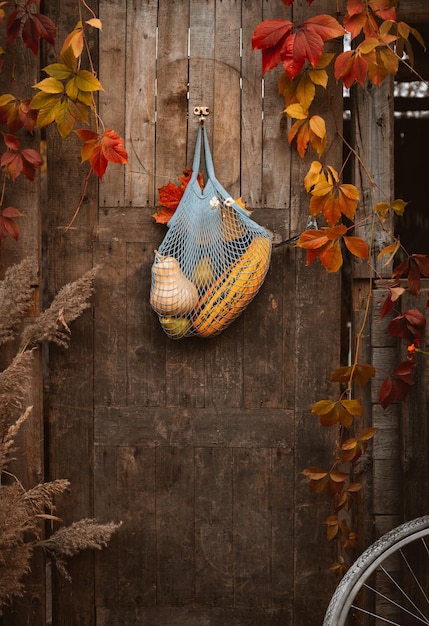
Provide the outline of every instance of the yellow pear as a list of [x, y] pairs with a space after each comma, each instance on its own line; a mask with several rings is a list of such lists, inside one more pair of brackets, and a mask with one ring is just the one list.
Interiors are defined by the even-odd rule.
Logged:
[[214, 272], [212, 264], [208, 257], [202, 257], [196, 266], [193, 273], [193, 282], [197, 288], [201, 289], [205, 289], [213, 282], [214, 278]]

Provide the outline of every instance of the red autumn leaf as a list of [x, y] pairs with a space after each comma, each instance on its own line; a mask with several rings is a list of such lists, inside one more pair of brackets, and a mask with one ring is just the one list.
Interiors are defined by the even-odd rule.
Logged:
[[378, 20], [396, 21], [396, 11], [392, 4], [391, 0], [371, 0], [367, 3], [362, 0], [348, 0], [347, 5], [347, 13], [344, 19], [344, 25], [347, 31], [351, 33], [352, 39], [356, 38], [363, 30], [366, 38], [377, 36], [379, 31]]
[[2, 168], [6, 169], [14, 182], [18, 178], [20, 174], [24, 174], [29, 180], [33, 181], [35, 177], [36, 168], [42, 166], [42, 159], [39, 153], [33, 149], [20, 149], [20, 143], [16, 136], [9, 134], [4, 134], [4, 140], [8, 149], [1, 157], [0, 164]]
[[393, 310], [394, 304], [405, 291], [404, 287], [401, 287], [399, 283], [395, 283], [392, 287], [389, 287], [388, 294], [385, 299], [382, 305], [381, 312], [381, 317], [384, 317]]
[[[167, 224], [171, 218], [179, 204], [188, 183], [192, 174], [192, 169], [185, 168], [183, 172], [179, 177], [181, 185], [179, 186], [171, 182], [159, 188], [159, 199], [158, 206], [160, 207], [152, 216], [157, 223]], [[202, 190], [204, 186], [202, 174], [199, 172], [197, 179]]]
[[252, 39], [252, 49], [261, 49], [263, 62], [262, 69], [263, 73], [274, 68], [281, 62], [290, 78], [294, 78], [301, 70], [306, 60], [312, 65], [316, 65], [322, 55], [324, 42], [330, 39], [345, 35], [345, 30], [333, 16], [322, 14], [310, 18], [298, 27], [288, 20], [266, 20], [258, 25], [254, 32]]
[[15, 219], [17, 217], [23, 216], [16, 208], [12, 207], [8, 207], [0, 211], [0, 243], [6, 239], [9, 236], [13, 237], [17, 241], [19, 237], [19, 226]]
[[55, 43], [56, 31], [55, 25], [49, 17], [37, 12], [37, 8], [41, 0], [27, 0], [25, 5], [17, 7], [9, 16], [7, 23], [7, 43], [10, 47], [17, 37], [21, 34], [24, 44], [37, 56], [39, 47], [39, 42], [41, 38], [53, 45]]
[[391, 320], [388, 326], [388, 331], [390, 335], [405, 339], [409, 343], [413, 343], [417, 340], [420, 341], [422, 336], [423, 331], [426, 325], [426, 319], [423, 313], [417, 309], [410, 309]]
[[397, 278], [407, 276], [408, 282], [408, 287], [410, 292], [415, 295], [418, 296], [420, 292], [421, 280], [421, 275], [429, 278], [429, 259], [426, 255], [420, 254], [413, 254], [395, 268], [392, 273], [393, 278]]
[[83, 143], [81, 150], [82, 162], [89, 160], [92, 167], [101, 181], [103, 177], [109, 162], [124, 164], [128, 163], [128, 155], [124, 147], [122, 138], [114, 131], [110, 129], [105, 130], [102, 136], [94, 131], [86, 129], [82, 129], [74, 131], [82, 139]]
[[404, 401], [414, 383], [412, 376], [413, 370], [415, 369], [417, 364], [413, 362], [405, 361], [399, 364], [395, 369], [385, 380], [380, 387], [379, 396], [379, 404], [385, 409], [396, 400], [400, 401]]
[[11, 94], [3, 94], [0, 98], [0, 124], [7, 123], [8, 130], [13, 133], [17, 132], [23, 125], [28, 131], [32, 132], [35, 126], [38, 112], [35, 110], [30, 108], [30, 99], [25, 99], [21, 100], [17, 99]]

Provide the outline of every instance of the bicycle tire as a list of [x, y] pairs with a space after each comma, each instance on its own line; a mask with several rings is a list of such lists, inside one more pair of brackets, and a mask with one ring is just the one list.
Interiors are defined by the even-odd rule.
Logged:
[[[324, 618], [323, 626], [345, 626], [347, 620], [354, 601], [367, 580], [386, 559], [398, 552], [405, 546], [422, 538], [429, 535], [429, 514], [404, 523], [386, 533], [367, 548], [350, 567], [338, 585], [332, 597]], [[386, 621], [379, 623], [394, 624], [398, 623]], [[377, 615], [375, 617], [383, 619], [383, 616]], [[422, 623], [429, 623], [424, 621]]]

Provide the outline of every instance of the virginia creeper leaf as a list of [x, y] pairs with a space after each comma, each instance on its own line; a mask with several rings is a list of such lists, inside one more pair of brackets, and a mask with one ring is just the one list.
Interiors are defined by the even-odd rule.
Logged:
[[275, 67], [281, 62], [287, 74], [293, 79], [302, 69], [306, 60], [315, 67], [322, 56], [324, 42], [330, 39], [344, 35], [345, 31], [336, 19], [328, 15], [317, 15], [308, 19], [301, 25], [297, 26], [287, 20], [266, 20], [258, 25], [254, 32], [252, 39], [252, 49], [262, 49], [263, 73]]

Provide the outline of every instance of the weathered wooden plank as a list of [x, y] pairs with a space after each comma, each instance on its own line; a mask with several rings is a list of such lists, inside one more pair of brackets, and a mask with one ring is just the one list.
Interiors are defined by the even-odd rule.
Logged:
[[[92, 454], [93, 366], [93, 334], [92, 311], [88, 309], [71, 327], [71, 344], [68, 351], [51, 347], [49, 352], [50, 386], [47, 401], [48, 416], [49, 464], [50, 478], [69, 478], [72, 492], [58, 502], [58, 514], [68, 523], [84, 517], [91, 517], [93, 510]], [[50, 298], [65, 284], [81, 276], [92, 267], [92, 244], [98, 210], [98, 193], [96, 181], [90, 181], [84, 203], [72, 228], [64, 236], [64, 227], [68, 225], [80, 198], [89, 164], [81, 164], [79, 158], [81, 143], [73, 134], [63, 142], [55, 128], [48, 128], [47, 135], [49, 160], [48, 177], [48, 197], [46, 214], [48, 291]], [[94, 599], [93, 554], [87, 551], [71, 560], [69, 570], [72, 580], [71, 584], [55, 574], [53, 578], [53, 623], [63, 626], [79, 623], [83, 626], [94, 626]], [[47, 4], [45, 9], [57, 25], [57, 38], [61, 43], [67, 34], [72, 31], [79, 17], [75, 0], [60, 0]], [[98, 50], [94, 44], [96, 33], [90, 34], [93, 60], [97, 68]], [[55, 49], [50, 47], [47, 61], [51, 63], [57, 61]], [[98, 2], [93, 2], [90, 7], [98, 13]]]
[[[0, 243], [0, 281], [4, 278], [5, 271], [25, 258], [33, 257], [36, 272], [41, 272], [42, 222], [41, 189], [41, 178], [38, 172], [33, 183], [21, 175], [15, 182], [3, 172], [4, 192], [1, 203], [2, 208], [10, 206], [16, 207], [23, 215], [17, 220], [20, 230], [19, 240], [15, 241], [11, 236]], [[34, 354], [29, 395], [24, 402], [34, 408], [15, 439], [14, 459], [7, 468], [27, 490], [44, 480], [43, 404], [41, 351], [39, 351]], [[3, 620], [4, 626], [14, 625], [18, 622], [44, 626], [46, 621], [45, 572], [45, 559], [42, 551], [35, 551], [30, 563], [31, 572], [23, 579], [25, 594], [10, 606], [3, 609]], [[13, 93], [19, 98], [32, 98], [32, 86], [40, 79], [40, 60], [18, 40], [14, 49], [3, 55], [3, 62], [0, 77], [1, 93]], [[40, 151], [40, 134], [37, 130], [33, 133], [20, 131], [18, 136], [22, 149], [29, 148]], [[0, 372], [8, 366], [19, 348], [18, 342], [10, 342], [1, 346]], [[41, 290], [36, 285], [32, 308], [26, 315], [31, 318], [40, 312], [41, 302]], [[2, 131], [7, 132], [4, 125]]]
[[270, 488], [270, 451], [266, 449], [250, 449], [243, 448], [234, 450], [234, 464], [233, 473], [234, 495], [233, 507], [234, 529], [233, 549], [234, 567], [234, 604], [238, 607], [271, 607], [271, 537]]
[[198, 337], [192, 337], [182, 341], [177, 341], [166, 338], [166, 406], [175, 409], [179, 407], [204, 407], [204, 385], [205, 381], [204, 370], [204, 355], [205, 347]]
[[188, 39], [189, 17], [189, 0], [177, 0], [170, 2], [160, 2], [158, 13], [158, 36], [157, 87], [156, 148], [156, 160], [155, 164], [156, 172], [156, 189], [171, 181], [176, 183], [178, 176], [186, 165], [192, 167], [192, 155], [186, 162], [188, 91]]
[[[189, 22], [189, 112], [188, 135], [188, 162], [191, 168], [195, 141], [198, 127], [198, 118], [193, 115], [194, 108], [200, 106], [207, 106], [213, 110], [214, 100], [215, 50], [215, 10], [216, 0], [205, 0], [203, 5], [197, 0], [189, 0], [190, 17]], [[213, 146], [213, 137], [214, 111], [205, 121], [211, 146]]]
[[140, 607], [136, 608], [118, 607], [107, 608], [103, 607], [97, 609], [97, 626], [116, 626], [121, 623], [130, 626], [140, 626], [144, 624], [157, 624], [157, 626], [205, 626], [209, 624], [213, 626], [258, 626], [293, 626], [290, 609], [267, 609], [255, 607], [249, 608], [221, 607], [217, 608], [209, 607], [184, 608], [168, 607], [150, 608]]
[[219, 407], [219, 409], [232, 407], [237, 408], [242, 406], [243, 398], [243, 318], [242, 316], [213, 341], [206, 341], [204, 347], [205, 390], [204, 397], [205, 406]]
[[96, 408], [95, 427], [95, 443], [106, 445], [147, 445], [151, 446], [168, 445], [268, 447], [290, 449], [293, 438], [293, 411], [289, 409], [276, 409], [268, 408], [252, 409], [212, 407], [198, 408], [176, 408], [167, 410], [156, 407], [110, 407], [100, 406]]
[[123, 523], [119, 536], [119, 550], [120, 555], [117, 568], [118, 604], [124, 606], [155, 606], [157, 593], [156, 580], [157, 559], [156, 544], [155, 457], [155, 450], [144, 447], [133, 447], [128, 446], [117, 448], [116, 480], [120, 500], [117, 514]]
[[407, 23], [415, 25], [416, 27], [423, 22], [429, 22], [429, 7], [426, 2], [421, 2], [421, 0], [406, 0], [399, 3], [397, 14], [398, 20], [406, 21]]
[[157, 316], [151, 308], [149, 302], [151, 278], [151, 268], [153, 261], [153, 245], [130, 244], [127, 247], [127, 274], [126, 279], [127, 323], [126, 342], [127, 346], [126, 355], [127, 381], [127, 404], [142, 406], [161, 406], [165, 404], [166, 390], [166, 365], [165, 356], [168, 339], [160, 326]]
[[[130, 32], [127, 28], [127, 15], [129, 4], [126, 0], [99, 0], [99, 16], [103, 25], [103, 29], [99, 44], [99, 77], [104, 88], [99, 97], [99, 113], [106, 127], [114, 129], [118, 134], [128, 142], [129, 139], [126, 135], [126, 101], [127, 73], [130, 66], [137, 62], [135, 57], [132, 64], [127, 62], [127, 43], [130, 39]], [[125, 206], [125, 167], [110, 164], [99, 187], [99, 198], [100, 206], [112, 205]], [[115, 76], [114, 87], [110, 81]]]
[[215, 448], [206, 447], [195, 449], [195, 541], [196, 545], [195, 558], [195, 598], [198, 606], [233, 606], [234, 590], [233, 579], [234, 568], [233, 557], [233, 490], [232, 479], [233, 455], [232, 450], [223, 447]]
[[[340, 350], [340, 305], [341, 299], [340, 276], [327, 274], [320, 266], [306, 267], [303, 253], [297, 252], [295, 270], [296, 289], [295, 294], [295, 329], [296, 335], [295, 366], [295, 427], [296, 475], [305, 468], [313, 465], [329, 468], [335, 446], [335, 434], [315, 423], [309, 413], [314, 402], [338, 393], [336, 389], [328, 385], [329, 373], [339, 364]], [[333, 590], [336, 581], [321, 581], [319, 571], [326, 568], [333, 558], [332, 547], [326, 540], [326, 534], [323, 522], [329, 514], [329, 502], [317, 498], [309, 491], [307, 482], [297, 480], [294, 504], [295, 515], [294, 530], [295, 569], [294, 574], [294, 624], [320, 623], [329, 597], [328, 589]], [[299, 231], [306, 227], [302, 222], [307, 219], [302, 207], [308, 207], [308, 198], [301, 184], [313, 158], [309, 153], [303, 161], [294, 150], [292, 154], [291, 187], [291, 205], [293, 229]], [[301, 23], [315, 11], [305, 3], [293, 4], [292, 15], [294, 22]], [[328, 127], [332, 128], [332, 115], [323, 93], [317, 101], [320, 107], [319, 113], [328, 119]], [[341, 147], [336, 145], [329, 150], [329, 162], [338, 169], [342, 161]], [[317, 11], [330, 14], [334, 9], [330, 1], [324, 0], [317, 6]], [[310, 542], [308, 534], [310, 527], [314, 533]], [[306, 592], [309, 588], [313, 589], [311, 595]]]
[[103, 244], [96, 244], [94, 251], [95, 262], [100, 268], [97, 278], [95, 293], [95, 315], [96, 319], [94, 337], [94, 399], [96, 404], [105, 405], [114, 405], [123, 400], [127, 386], [126, 345], [126, 313], [127, 309], [126, 290], [126, 245], [121, 242], [114, 242]]
[[241, 193], [249, 208], [254, 208], [262, 206], [262, 85], [260, 53], [252, 50], [251, 40], [255, 27], [262, 19], [262, 7], [260, 3], [254, 2], [242, 2], [242, 57], [241, 61], [242, 85], [241, 132]]
[[377, 459], [377, 467], [373, 477], [373, 502], [372, 511], [374, 515], [398, 515], [401, 509], [401, 495], [399, 487], [401, 480], [401, 468], [397, 459]]
[[283, 267], [281, 255], [276, 254], [272, 256], [270, 268], [264, 283], [257, 296], [257, 300], [250, 304], [244, 319], [244, 402], [243, 406], [247, 408], [256, 407], [266, 407], [279, 408], [283, 406], [284, 355], [283, 350], [283, 298], [282, 289]]
[[241, 194], [240, 185], [241, 155], [241, 131], [240, 124], [241, 102], [241, 68], [240, 45], [241, 11], [241, 0], [217, 0], [215, 4], [215, 35], [213, 79], [214, 83], [213, 104], [213, 157], [216, 175], [233, 198], [238, 198]]
[[[394, 188], [393, 147], [394, 134], [393, 127], [393, 106], [394, 102], [393, 93], [393, 77], [386, 79], [380, 87], [369, 86], [365, 89], [359, 89], [354, 92], [352, 103], [352, 143], [365, 167], [361, 166], [360, 162], [356, 162], [354, 174], [354, 182], [360, 191], [360, 201], [356, 219], [357, 223], [360, 217], [368, 216], [377, 202], [384, 201], [393, 201], [391, 194]], [[379, 276], [391, 276], [391, 266], [383, 266], [385, 259], [377, 259], [378, 252], [391, 242], [391, 235], [388, 233], [393, 231], [393, 217], [390, 216], [382, 228], [375, 228], [372, 240], [372, 262], [377, 271]], [[371, 241], [371, 220], [361, 224], [356, 230], [356, 234], [367, 241]], [[356, 277], [368, 275], [368, 269], [364, 263], [354, 263], [354, 272]], [[367, 172], [372, 176], [368, 178]]]
[[282, 337], [284, 361], [283, 366], [283, 379], [282, 383], [283, 407], [294, 407], [295, 399], [295, 359], [291, 356], [295, 354], [297, 337], [295, 330], [296, 310], [296, 302], [295, 293], [296, 287], [294, 266], [295, 256], [295, 250], [290, 246], [286, 245], [273, 250], [273, 262], [277, 255], [278, 255], [283, 266], [282, 289], [282, 311], [283, 319], [282, 323], [283, 329], [283, 337]]
[[[155, 127], [156, 105], [156, 62], [158, 0], [134, 0], [127, 3], [126, 74], [126, 83], [123, 96], [126, 102], [126, 145], [130, 160], [125, 170], [125, 193], [127, 206], [153, 206], [155, 202]], [[117, 24], [118, 20], [116, 16], [112, 22]]]
[[[131, 207], [126, 209], [122, 208], [109, 207], [102, 209], [98, 230], [99, 241], [120, 241], [148, 243], [154, 247], [158, 247], [166, 232], [165, 226], [156, 223], [152, 217], [155, 208], [140, 208]], [[252, 215], [252, 219], [266, 228], [272, 233], [273, 240], [276, 244], [286, 240], [288, 231], [285, 224], [283, 212], [275, 209], [256, 209]]]
[[[414, 359], [417, 364], [414, 374], [415, 384], [410, 391], [405, 401], [401, 403], [401, 464], [403, 473], [402, 490], [403, 519], [408, 520], [427, 513], [426, 503], [429, 498], [429, 488], [427, 479], [429, 468], [428, 454], [429, 436], [427, 420], [422, 417], [427, 415], [428, 402], [427, 383], [428, 370], [427, 363], [427, 356], [422, 354], [416, 354]], [[407, 291], [401, 298], [402, 313], [416, 307], [426, 316], [426, 324], [428, 321], [427, 292], [422, 292], [418, 299]], [[426, 278], [422, 286], [428, 287], [428, 282]], [[400, 353], [405, 354], [405, 346]], [[423, 343], [427, 340], [427, 331]], [[426, 350], [426, 346], [421, 349]]]
[[271, 469], [270, 504], [272, 516], [271, 544], [272, 576], [271, 580], [272, 606], [276, 608], [286, 608], [293, 612], [293, 591], [294, 569], [293, 564], [294, 552], [293, 548], [294, 518], [294, 511], [292, 494], [295, 486], [295, 474], [294, 457], [291, 450], [280, 447], [271, 450]]
[[[283, 97], [278, 94], [278, 80], [281, 74], [281, 67], [267, 73], [264, 78], [263, 113], [263, 143], [262, 152], [263, 166], [262, 173], [263, 195], [262, 199], [264, 207], [285, 209], [282, 214], [286, 230], [289, 234], [291, 229], [303, 230], [305, 226], [306, 216], [302, 216], [302, 223], [298, 227], [290, 221], [295, 217], [290, 210], [291, 168], [291, 150], [287, 142], [288, 124], [287, 117], [283, 114], [284, 104]], [[263, 3], [263, 20], [279, 17], [280, 7], [274, 3]], [[283, 6], [280, 16], [285, 19], [291, 19], [291, 8], [285, 11]], [[260, 61], [260, 50], [257, 53]]]
[[[119, 516], [121, 507], [121, 497], [118, 491], [116, 446], [102, 446], [94, 445], [94, 515], [97, 519], [123, 521]], [[95, 580], [94, 602], [96, 606], [114, 606], [118, 604], [118, 565], [120, 557], [120, 538], [124, 529], [120, 529], [112, 537], [107, 548], [95, 556], [95, 568], [94, 572]]]
[[194, 450], [190, 447], [180, 447], [171, 446], [156, 448], [156, 520], [157, 542], [157, 603], [161, 606], [190, 606], [194, 604], [195, 577], [194, 564], [195, 539], [194, 532]]

